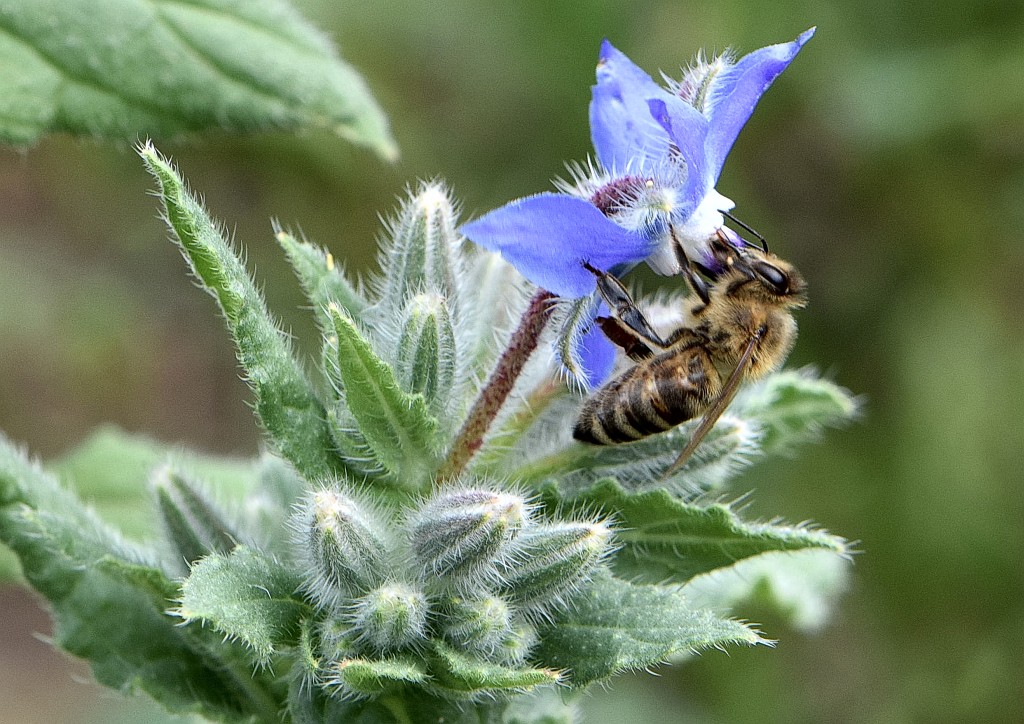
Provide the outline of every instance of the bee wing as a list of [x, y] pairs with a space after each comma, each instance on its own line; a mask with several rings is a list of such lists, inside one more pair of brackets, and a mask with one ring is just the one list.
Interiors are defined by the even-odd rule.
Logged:
[[712, 407], [706, 412], [687, 445], [672, 464], [666, 470], [662, 475], [662, 480], [666, 479], [681, 467], [693, 453], [727, 408], [734, 397], [752, 360], [755, 347], [761, 337], [760, 333], [752, 336], [744, 350], [735, 368], [726, 381]]

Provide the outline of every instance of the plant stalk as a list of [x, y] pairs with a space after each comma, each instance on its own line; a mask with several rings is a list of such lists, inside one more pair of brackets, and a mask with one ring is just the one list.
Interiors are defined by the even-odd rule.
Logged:
[[529, 358], [538, 345], [541, 333], [550, 317], [553, 308], [550, 302], [555, 295], [541, 288], [534, 295], [495, 368], [470, 411], [464, 424], [450, 450], [448, 458], [437, 475], [436, 484], [440, 485], [459, 475], [481, 446], [487, 431], [509, 395]]

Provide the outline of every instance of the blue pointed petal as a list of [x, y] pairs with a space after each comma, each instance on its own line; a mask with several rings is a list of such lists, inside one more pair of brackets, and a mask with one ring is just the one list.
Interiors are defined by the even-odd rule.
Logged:
[[592, 99], [590, 107], [590, 121], [592, 140], [598, 159], [605, 168], [617, 173], [639, 172], [650, 162], [665, 157], [669, 146], [669, 138], [660, 125], [651, 118], [647, 105], [648, 99], [670, 95], [606, 39], [602, 46], [596, 73], [598, 83], [592, 87]]
[[597, 324], [593, 324], [589, 330], [583, 335], [579, 342], [578, 349], [579, 357], [586, 377], [585, 381], [589, 389], [595, 389], [604, 383], [610, 376], [616, 361], [618, 348], [608, 340]]
[[742, 128], [753, 112], [761, 96], [774, 80], [790, 63], [802, 47], [814, 35], [815, 27], [803, 32], [795, 41], [765, 47], [744, 56], [733, 66], [715, 78], [709, 91], [712, 100], [709, 117], [710, 123], [706, 153], [708, 167], [712, 174], [713, 182], [717, 181], [726, 157]]
[[595, 277], [581, 265], [586, 261], [600, 269], [609, 269], [623, 263], [636, 264], [651, 253], [651, 243], [640, 235], [618, 226], [587, 201], [568, 195], [547, 193], [516, 200], [461, 227], [461, 232], [472, 241], [487, 249], [498, 252], [527, 279], [542, 288], [562, 297], [577, 298], [592, 293], [596, 288]]
[[676, 96], [667, 97], [648, 101], [650, 114], [667, 132], [686, 164], [687, 174], [679, 196], [686, 202], [677, 212], [684, 218], [694, 211], [714, 181], [706, 162], [705, 151], [708, 123], [704, 116], [692, 106]]

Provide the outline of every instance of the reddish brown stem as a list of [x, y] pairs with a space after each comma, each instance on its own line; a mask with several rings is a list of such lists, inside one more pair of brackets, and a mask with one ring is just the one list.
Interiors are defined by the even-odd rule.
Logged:
[[542, 289], [536, 292], [490, 377], [468, 414], [467, 418], [451, 449], [447, 460], [437, 475], [437, 483], [441, 484], [457, 476], [465, 467], [481, 446], [487, 431], [509, 395], [530, 356], [537, 347], [541, 333], [551, 314], [552, 308], [550, 301], [555, 295]]

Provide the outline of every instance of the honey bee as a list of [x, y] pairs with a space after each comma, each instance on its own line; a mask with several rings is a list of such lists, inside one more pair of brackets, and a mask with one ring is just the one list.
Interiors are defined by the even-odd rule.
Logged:
[[689, 261], [678, 242], [674, 245], [682, 273], [693, 293], [684, 323], [664, 338], [654, 330], [620, 281], [610, 274], [584, 264], [597, 278], [597, 289], [615, 316], [596, 318], [605, 335], [637, 363], [606, 384], [584, 402], [572, 434], [578, 440], [599, 445], [610, 445], [634, 441], [672, 428], [703, 413], [703, 417], [690, 441], [662, 477], [668, 476], [684, 464], [729, 405], [743, 381], [759, 379], [781, 366], [796, 340], [797, 328], [791, 311], [806, 305], [806, 281], [792, 265], [767, 251], [767, 246], [737, 248], [720, 235], [711, 244], [719, 271]]

